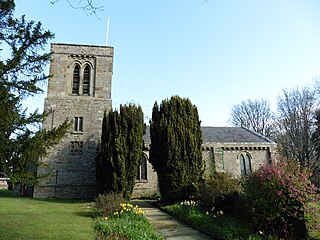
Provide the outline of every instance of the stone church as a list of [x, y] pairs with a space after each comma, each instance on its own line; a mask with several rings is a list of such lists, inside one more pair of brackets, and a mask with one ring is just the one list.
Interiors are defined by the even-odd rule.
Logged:
[[[43, 110], [50, 112], [43, 124], [44, 129], [51, 129], [58, 126], [67, 119], [72, 120], [73, 124], [68, 133], [57, 146], [51, 149], [48, 156], [42, 159], [43, 166], [38, 167], [37, 176], [47, 175], [48, 177], [42, 179], [35, 188], [33, 196], [37, 198], [92, 198], [96, 193], [95, 162], [94, 158], [101, 138], [101, 128], [104, 111], [108, 111], [112, 108], [111, 88], [113, 68], [113, 48], [108, 46], [95, 46], [68, 44], [51, 44], [51, 51], [53, 52], [50, 67], [50, 78], [48, 84], [48, 90]], [[245, 175], [259, 168], [261, 164], [271, 161], [274, 157], [276, 144], [272, 141], [243, 127], [202, 127], [203, 139], [203, 157], [206, 167], [205, 173], [209, 175], [212, 170], [230, 172], [236, 175]], [[157, 176], [148, 160], [149, 155], [150, 139], [149, 127], [144, 138], [144, 151], [138, 171], [133, 197], [152, 194], [158, 190]]]

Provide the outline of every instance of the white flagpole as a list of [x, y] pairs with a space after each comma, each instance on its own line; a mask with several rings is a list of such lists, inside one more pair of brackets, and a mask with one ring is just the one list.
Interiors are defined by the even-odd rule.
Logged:
[[108, 42], [109, 32], [109, 25], [110, 17], [108, 17], [107, 20], [107, 27], [106, 31], [107, 29], [106, 34], [106, 46], [108, 46]]

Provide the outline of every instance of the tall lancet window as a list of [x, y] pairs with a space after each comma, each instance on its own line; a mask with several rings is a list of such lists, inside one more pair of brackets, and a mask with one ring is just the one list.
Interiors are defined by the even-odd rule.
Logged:
[[80, 67], [77, 63], [74, 68], [73, 77], [73, 83], [72, 90], [72, 94], [77, 95], [79, 95], [80, 78]]
[[143, 155], [141, 159], [140, 165], [138, 166], [138, 170], [136, 180], [141, 181], [146, 181], [147, 179], [147, 157], [143, 154]]
[[251, 158], [248, 153], [244, 153], [246, 154], [241, 154], [240, 157], [240, 163], [241, 175], [247, 175], [251, 174], [252, 170], [251, 165]]
[[83, 94], [86, 95], [90, 95], [90, 78], [91, 70], [89, 65], [87, 64], [84, 69], [83, 82]]

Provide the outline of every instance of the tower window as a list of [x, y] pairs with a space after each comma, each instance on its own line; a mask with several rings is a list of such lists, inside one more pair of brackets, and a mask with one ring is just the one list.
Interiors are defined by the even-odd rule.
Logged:
[[147, 159], [146, 155], [143, 154], [143, 155], [141, 159], [140, 166], [139, 164], [138, 169], [137, 178], [135, 178], [139, 181], [146, 181], [147, 179]]
[[83, 117], [74, 117], [74, 131], [77, 132], [83, 132]]
[[241, 175], [247, 175], [251, 174], [251, 158], [249, 154], [247, 153], [243, 154], [241, 154], [240, 157], [240, 161]]
[[77, 63], [74, 69], [73, 76], [73, 77], [72, 94], [79, 95], [79, 91], [80, 79], [80, 67]]
[[89, 95], [90, 91], [90, 66], [87, 64], [85, 67], [84, 71], [83, 80], [83, 94], [85, 95]]

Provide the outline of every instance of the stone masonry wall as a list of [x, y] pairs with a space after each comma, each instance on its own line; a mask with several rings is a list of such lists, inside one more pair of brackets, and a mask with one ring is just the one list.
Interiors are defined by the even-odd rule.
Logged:
[[[63, 138], [61, 142], [52, 149], [47, 157], [41, 160], [48, 166], [38, 168], [38, 176], [49, 175], [40, 181], [38, 186], [34, 189], [34, 198], [41, 198], [53, 197], [66, 198], [92, 198], [96, 193], [95, 157], [98, 144], [101, 138], [101, 129], [104, 110], [108, 111], [112, 108], [111, 93], [112, 67], [113, 59], [113, 48], [109, 47], [103, 47], [63, 44], [53, 44], [51, 50], [53, 51], [52, 60], [50, 67], [50, 73], [52, 76], [49, 80], [47, 97], [45, 100], [45, 110], [50, 112], [43, 124], [44, 129], [51, 129], [58, 126], [67, 119], [74, 120], [75, 116], [83, 119], [83, 131], [76, 131], [72, 125], [67, 135]], [[76, 63], [82, 67], [86, 64], [91, 65], [90, 84], [90, 91], [89, 95], [77, 95], [72, 95], [73, 70]]]
[[[158, 191], [159, 191], [158, 186], [158, 181], [157, 174], [153, 169], [151, 164], [148, 160], [147, 163], [147, 180], [136, 181], [136, 183], [133, 191], [132, 198], [136, 198], [144, 196], [152, 195]], [[145, 150], [144, 153], [147, 157], [149, 160], [149, 151]]]
[[236, 176], [238, 176], [241, 174], [240, 163], [240, 157], [239, 157], [241, 153], [248, 153], [251, 157], [251, 167], [253, 172], [258, 169], [262, 164], [267, 163], [271, 160], [275, 158], [275, 151], [276, 145], [274, 144], [245, 143], [229, 144], [225, 143], [217, 144], [203, 145], [203, 158], [206, 165], [206, 169], [205, 173], [209, 175], [213, 168], [214, 169], [219, 172], [224, 171], [231, 173]]
[[[257, 170], [261, 165], [270, 161], [271, 158], [274, 162], [276, 159], [275, 152], [276, 148], [276, 144], [265, 143], [237, 143], [233, 144], [227, 143], [213, 143], [209, 144], [202, 144], [202, 154], [205, 165], [205, 175], [209, 175], [215, 171], [219, 172], [223, 171], [231, 173], [236, 176], [240, 176], [241, 172], [240, 167], [240, 161], [239, 157], [241, 153], [248, 153], [251, 157], [251, 163], [252, 171]], [[158, 184], [157, 175], [155, 171], [153, 170], [152, 166], [148, 161], [148, 181], [137, 181], [135, 187], [134, 186], [133, 198], [149, 195], [151, 195], [159, 191]], [[144, 153], [149, 157], [149, 153], [147, 149]], [[146, 147], [149, 148], [148, 144]]]

